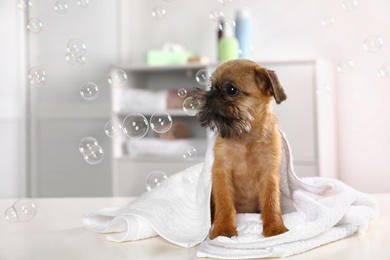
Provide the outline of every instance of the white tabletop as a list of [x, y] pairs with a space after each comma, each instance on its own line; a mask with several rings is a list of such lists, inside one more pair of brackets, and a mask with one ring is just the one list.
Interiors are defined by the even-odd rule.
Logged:
[[[4, 217], [0, 218], [0, 260], [36, 259], [43, 260], [48, 259], [52, 260], [65, 259], [91, 259], [95, 260], [104, 259], [127, 260], [146, 259], [195, 259], [197, 247], [188, 249], [179, 247], [168, 242], [160, 237], [156, 237], [140, 241], [121, 243], [107, 242], [104, 235], [91, 232], [83, 228], [81, 224], [81, 219], [84, 214], [103, 207], [121, 206], [130, 201], [132, 198], [58, 198], [48, 199], [34, 199], [37, 205], [37, 215], [29, 222], [9, 223]], [[390, 260], [390, 194], [374, 194], [380, 205], [380, 215], [376, 220], [372, 221], [367, 232], [363, 234], [357, 234], [353, 236], [321, 247], [299, 255], [288, 258], [292, 260], [301, 259], [341, 259], [346, 260], [351, 259]], [[0, 199], [0, 210], [4, 211], [14, 203], [14, 199]]]

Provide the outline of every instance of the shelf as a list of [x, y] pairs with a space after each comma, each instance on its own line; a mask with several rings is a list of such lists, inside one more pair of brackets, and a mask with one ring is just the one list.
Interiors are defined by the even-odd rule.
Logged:
[[198, 155], [195, 159], [191, 160], [186, 160], [183, 158], [179, 156], [134, 156], [126, 155], [113, 158], [117, 160], [120, 162], [124, 162], [135, 163], [133, 162], [142, 163], [156, 163], [154, 162], [161, 163], [184, 163], [182, 164], [191, 163], [199, 163], [204, 161], [205, 157], [202, 153], [201, 155]]
[[157, 112], [161, 112], [161, 113], [165, 112], [172, 116], [189, 117], [194, 117], [196, 116], [191, 116], [189, 115], [181, 109], [164, 109], [166, 110], [154, 111], [147, 110], [143, 110], [133, 111], [135, 110], [129, 111], [122, 111], [114, 112], [118, 115], [122, 117], [124, 117], [131, 113], [139, 113], [145, 116], [151, 116], [155, 113]]
[[179, 65], [181, 64], [175, 65], [170, 65], [152, 66], [145, 64], [129, 65], [121, 64], [123, 65], [114, 66], [118, 69], [121, 69], [126, 71], [137, 72], [168, 72], [182, 70], [193, 70], [200, 69], [212, 66], [211, 64], [206, 64], [194, 63], [192, 64], [187, 64]]

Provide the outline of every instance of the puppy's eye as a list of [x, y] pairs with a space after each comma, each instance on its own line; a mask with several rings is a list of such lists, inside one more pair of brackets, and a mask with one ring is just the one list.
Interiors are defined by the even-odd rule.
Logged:
[[235, 96], [237, 94], [239, 90], [234, 86], [231, 84], [229, 84], [225, 86], [225, 89], [228, 95], [231, 96]]

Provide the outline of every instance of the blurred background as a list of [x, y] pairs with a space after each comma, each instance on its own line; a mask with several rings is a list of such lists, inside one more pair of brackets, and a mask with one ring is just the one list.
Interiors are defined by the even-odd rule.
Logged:
[[[212, 70], [218, 62], [218, 33], [219, 17], [232, 22], [238, 9], [247, 8], [250, 13], [250, 59], [280, 71], [281, 81], [289, 97], [285, 104], [310, 104], [311, 114], [303, 124], [300, 116], [306, 109], [305, 105], [294, 111], [302, 111], [287, 116], [280, 112], [282, 127], [286, 119], [287, 135], [294, 151], [305, 150], [308, 141], [302, 125], [310, 124], [312, 133], [313, 159], [298, 159], [297, 169], [313, 169], [312, 174], [306, 173], [300, 176], [315, 176], [336, 177], [363, 192], [390, 192], [390, 0], [294, 0], [146, 0], [66, 0], [62, 1], [36, 0], [0, 1], [0, 79], [0, 197], [55, 197], [136, 195], [145, 190], [145, 179], [151, 170], [165, 170], [170, 175], [181, 168], [202, 161], [202, 148], [198, 148], [198, 157], [194, 160], [180, 161], [175, 157], [168, 159], [154, 155], [132, 158], [121, 158], [124, 135], [114, 137], [107, 133], [107, 123], [122, 121], [124, 114], [115, 107], [123, 96], [135, 101], [142, 96], [127, 96], [122, 87], [117, 88], [107, 80], [115, 74], [117, 80], [126, 79], [127, 88], [130, 84], [147, 86], [150, 96], [161, 90], [191, 89], [200, 85], [195, 80], [196, 72], [202, 69]], [[156, 68], [146, 58], [151, 51], [188, 52], [207, 63], [176, 64], [163, 64]], [[206, 135], [176, 106], [169, 114], [191, 127], [193, 136], [207, 141]], [[80, 141], [86, 137], [93, 137], [95, 162], [88, 161], [80, 150]], [[97, 93], [82, 91], [81, 86], [92, 81], [92, 87]], [[299, 84], [309, 80], [310, 96]], [[323, 172], [327, 164], [334, 165], [332, 173]], [[320, 132], [328, 127], [332, 130], [327, 136]], [[327, 62], [323, 70], [319, 60]], [[121, 184], [133, 181], [127, 188]], [[187, 149], [182, 156], [192, 155]], [[192, 143], [183, 145], [187, 147], [197, 146]], [[133, 189], [138, 192], [119, 191]], [[132, 175], [124, 178], [123, 173]], [[145, 116], [150, 120], [151, 114]]]

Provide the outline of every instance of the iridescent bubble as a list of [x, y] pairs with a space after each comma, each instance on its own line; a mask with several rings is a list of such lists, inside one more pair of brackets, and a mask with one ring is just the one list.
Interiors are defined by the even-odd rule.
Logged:
[[217, 21], [221, 20], [219, 19], [224, 16], [223, 12], [219, 9], [215, 9], [211, 10], [209, 14], [209, 18], [213, 21], [219, 22]]
[[74, 66], [80, 66], [84, 64], [86, 60], [85, 57], [85, 56], [76, 57], [68, 53], [66, 53], [65, 58], [66, 61], [70, 64]]
[[18, 221], [19, 221], [23, 222], [31, 220], [36, 214], [37, 207], [35, 202], [32, 199], [28, 198], [22, 198], [18, 200], [12, 206], [16, 213]]
[[165, 133], [167, 132], [171, 129], [172, 125], [172, 118], [169, 114], [165, 112], [160, 112], [162, 113], [155, 113], [151, 116], [150, 121], [150, 125], [153, 131], [154, 131], [157, 133]]
[[236, 25], [235, 20], [231, 18], [224, 17], [224, 18], [219, 20], [218, 25], [219, 29], [225, 31], [225, 30], [229, 30], [234, 32]]
[[185, 160], [190, 161], [194, 160], [197, 156], [197, 151], [194, 147], [190, 146], [188, 147], [184, 150], [184, 151], [182, 155]]
[[200, 106], [199, 102], [193, 97], [191, 96], [187, 98], [186, 98], [183, 103], [183, 110], [186, 114], [191, 116], [195, 116], [198, 112]]
[[32, 18], [28, 20], [27, 28], [30, 32], [35, 33], [39, 33], [42, 29], [43, 25], [41, 21], [37, 18]]
[[166, 11], [163, 7], [159, 6], [155, 7], [154, 7], [151, 12], [151, 16], [156, 19], [161, 19], [165, 17]]
[[344, 60], [339, 62], [338, 62], [336, 66], [337, 71], [341, 73], [348, 73], [352, 71], [354, 66], [354, 65], [353, 61], [349, 60]]
[[323, 22], [321, 22], [324, 27], [328, 27], [329, 28], [334, 26], [335, 22], [335, 21], [334, 17], [330, 16], [331, 17], [326, 17], [321, 21]]
[[98, 141], [95, 138], [91, 137], [84, 137], [79, 143], [79, 150], [81, 154], [87, 153], [85, 152], [90, 149], [88, 148], [95, 145], [98, 145]]
[[147, 120], [142, 114], [136, 113], [132, 113], [128, 115], [127, 115], [123, 121], [122, 124], [122, 128], [125, 135], [132, 139], [140, 139], [144, 137], [147, 133], [149, 129], [149, 125]]
[[177, 91], [177, 95], [181, 98], [185, 98], [187, 95], [187, 90], [183, 88], [181, 88]]
[[125, 85], [127, 81], [127, 74], [122, 70], [116, 69], [118, 70], [112, 70], [109, 74], [107, 79], [110, 86], [115, 87], [121, 87]]
[[367, 52], [373, 53], [377, 52], [382, 48], [383, 42], [382, 38], [378, 36], [374, 35], [370, 35], [372, 36], [367, 37], [363, 44], [364, 48]]
[[38, 87], [38, 88], [41, 87], [45, 84], [46, 78], [46, 74], [44, 70], [37, 66], [33, 67], [29, 70], [28, 78], [30, 82], [31, 86]]
[[387, 63], [385, 64], [377, 70], [377, 71], [376, 75], [380, 78], [385, 78], [390, 77], [390, 63]]
[[358, 1], [356, 0], [344, 0], [342, 3], [342, 9], [345, 11], [349, 11], [347, 12], [354, 11], [356, 9], [358, 5]]
[[12, 207], [10, 207], [6, 209], [5, 214], [5, 218], [8, 222], [13, 223], [19, 222], [18, 221], [18, 216], [15, 209]]
[[82, 40], [78, 38], [72, 38], [68, 43], [66, 47], [66, 53], [69, 54], [74, 57], [80, 57], [85, 56], [86, 50], [86, 46]]
[[54, 9], [57, 13], [62, 14], [66, 13], [68, 9], [68, 6], [66, 2], [64, 1], [57, 1], [54, 6]]
[[103, 160], [104, 156], [104, 152], [101, 146], [97, 144], [92, 144], [94, 145], [89, 146], [87, 150], [83, 153], [84, 160], [88, 163], [92, 165], [95, 165], [99, 163]]
[[322, 85], [320, 86], [319, 86], [317, 90], [316, 89], [316, 93], [319, 95], [322, 95], [329, 94], [331, 90], [331, 87], [328, 85]]
[[87, 7], [89, 5], [90, 1], [88, 0], [78, 0], [77, 3], [79, 6], [83, 7]]
[[164, 172], [160, 171], [153, 171], [149, 173], [146, 179], [146, 187], [148, 191], [150, 191], [155, 188], [161, 186], [162, 183], [168, 178], [166, 174]]
[[32, 1], [28, 0], [19, 0], [18, 3], [18, 8], [23, 11], [27, 11], [33, 6]]
[[195, 77], [196, 81], [201, 85], [207, 85], [210, 81], [211, 76], [210, 72], [206, 69], [201, 69], [196, 73]]
[[231, 0], [217, 0], [220, 4], [225, 5], [229, 4], [233, 1]]
[[109, 121], [105, 126], [105, 134], [110, 138], [118, 136], [123, 132], [122, 127], [120, 123], [115, 123], [111, 121]]
[[98, 87], [95, 83], [91, 82], [87, 82], [83, 84], [82, 84], [80, 88], [80, 94], [82, 98], [86, 100], [91, 101], [97, 98], [99, 91]]

